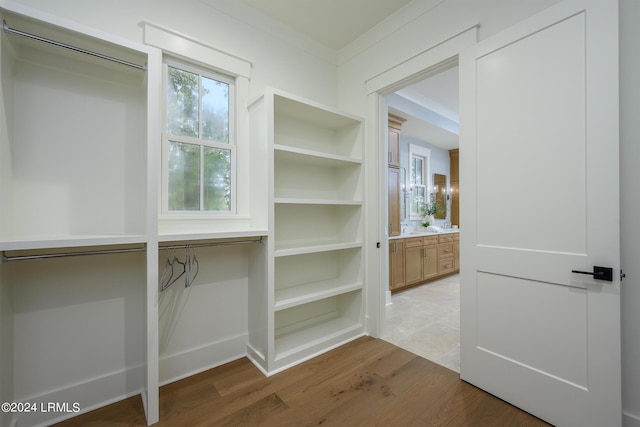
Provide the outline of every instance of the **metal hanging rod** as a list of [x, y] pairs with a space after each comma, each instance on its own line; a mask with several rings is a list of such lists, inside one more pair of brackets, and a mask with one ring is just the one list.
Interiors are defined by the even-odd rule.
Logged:
[[[7, 256], [5, 251], [2, 252], [2, 262], [25, 260], [56, 258], [82, 256], [89, 255], [112, 254], [123, 253], [142, 252], [146, 250], [146, 246], [142, 247], [118, 249], [111, 249], [87, 251], [54, 253], [47, 254], [29, 255]], [[234, 245], [263, 243], [263, 236], [258, 239], [242, 240], [238, 241], [214, 242], [187, 244], [164, 246], [159, 246], [159, 249], [163, 250], [167, 249], [167, 250], [191, 248], [217, 246]]]
[[237, 245], [248, 244], [263, 243], [263, 236], [258, 239], [240, 240], [235, 241], [219, 242], [196, 243], [194, 244], [185, 244], [175, 245], [159, 246], [159, 250], [164, 250], [183, 249], [190, 248], [207, 247], [216, 246]]
[[5, 32], [17, 35], [66, 49], [80, 53], [86, 54], [100, 59], [109, 61], [141, 70], [146, 71], [146, 65], [140, 65], [109, 56], [98, 53], [77, 47], [45, 38], [35, 35], [10, 28], [3, 19], [3, 28]]
[[2, 262], [18, 261], [23, 260], [45, 259], [50, 258], [55, 258], [70, 257], [90, 255], [111, 254], [123, 253], [142, 252], [146, 250], [146, 247], [140, 247], [138, 248], [116, 249], [95, 250], [93, 251], [73, 252], [53, 253], [49, 254], [29, 255], [11, 256], [7, 256], [5, 251], [2, 252]]

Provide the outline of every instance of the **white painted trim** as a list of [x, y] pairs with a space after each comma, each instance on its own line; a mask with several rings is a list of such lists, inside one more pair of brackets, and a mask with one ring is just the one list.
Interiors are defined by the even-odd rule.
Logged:
[[450, 66], [451, 61], [456, 61], [458, 54], [476, 43], [478, 26], [474, 26], [430, 48], [407, 60], [388, 69], [383, 72], [371, 77], [365, 82], [367, 94], [378, 93], [384, 94], [392, 92], [406, 86], [409, 80], [420, 79], [427, 73], [432, 73], [435, 66], [438, 69]]
[[[246, 347], [248, 336], [247, 334], [243, 334], [221, 341], [215, 342], [196, 348], [174, 354], [161, 356], [160, 361], [160, 386], [174, 382], [222, 365], [231, 361], [239, 359], [247, 355]], [[190, 370], [184, 370], [186, 366]]]
[[252, 66], [251, 62], [219, 50], [203, 42], [188, 36], [158, 25], [148, 22], [142, 21], [144, 33], [143, 38], [145, 44], [157, 47], [170, 54], [177, 57], [192, 61], [196, 61], [214, 69], [237, 76], [241, 76], [250, 79]]
[[632, 414], [628, 412], [624, 411], [623, 412], [623, 421], [622, 426], [625, 427], [640, 427], [640, 415]]
[[[366, 183], [377, 182], [377, 188], [367, 186], [366, 191], [368, 203], [378, 206], [377, 212], [387, 212], [386, 182], [386, 159], [387, 133], [385, 129], [387, 125], [387, 111], [385, 107], [384, 96], [437, 70], [450, 66], [452, 61], [456, 61], [460, 54], [475, 45], [477, 41], [477, 26], [473, 26], [464, 32], [443, 41], [408, 60], [377, 75], [365, 82], [368, 98], [367, 131], [367, 140], [372, 142], [373, 149], [368, 150], [365, 173]], [[384, 232], [386, 225], [386, 216], [370, 214], [366, 219], [365, 225], [367, 238], [371, 241], [381, 241], [381, 250], [367, 251], [365, 266], [365, 280], [367, 284], [367, 317], [366, 330], [369, 335], [379, 338], [384, 333], [385, 321], [385, 310], [388, 288], [388, 253], [388, 238]]]
[[7, 0], [0, 0], [0, 8], [13, 13], [21, 15], [57, 26], [62, 29], [81, 34], [140, 52], [145, 53], [149, 53], [152, 49], [143, 44], [121, 37], [86, 26], [73, 21], [26, 6]]
[[[38, 395], [26, 397], [16, 397], [14, 401], [36, 403], [39, 409], [41, 404], [47, 405], [48, 402], [67, 404], [72, 411], [68, 412], [51, 412], [43, 411], [27, 412], [17, 415], [17, 425], [46, 426], [76, 416], [141, 393], [144, 376], [144, 368], [142, 364], [120, 370]], [[79, 412], [73, 412], [75, 403], [79, 404]]]

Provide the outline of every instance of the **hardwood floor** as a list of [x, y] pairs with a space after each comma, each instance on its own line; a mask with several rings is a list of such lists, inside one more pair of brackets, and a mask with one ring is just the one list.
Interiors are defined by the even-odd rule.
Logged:
[[[160, 422], [155, 426], [308, 426], [312, 425], [337, 426], [544, 426], [548, 424], [460, 380], [457, 373], [382, 340], [364, 337], [325, 354], [273, 376], [267, 378], [245, 358], [162, 387], [160, 391]], [[136, 396], [63, 422], [57, 426], [144, 426], [145, 420], [140, 397]]]

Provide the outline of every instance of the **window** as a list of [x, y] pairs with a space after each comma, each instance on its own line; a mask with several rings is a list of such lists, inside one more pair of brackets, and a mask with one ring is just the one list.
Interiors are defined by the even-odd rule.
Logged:
[[172, 60], [165, 60], [166, 122], [163, 150], [163, 211], [168, 212], [214, 212], [230, 213], [235, 212], [235, 154], [236, 150], [234, 138], [234, 82], [232, 78]]
[[429, 202], [428, 198], [429, 194], [429, 170], [430, 152], [431, 150], [418, 145], [411, 144], [409, 157], [410, 163], [409, 167], [410, 171], [410, 177], [409, 187], [411, 192], [410, 205], [410, 211], [409, 220], [415, 220], [420, 219], [420, 209], [424, 204]]

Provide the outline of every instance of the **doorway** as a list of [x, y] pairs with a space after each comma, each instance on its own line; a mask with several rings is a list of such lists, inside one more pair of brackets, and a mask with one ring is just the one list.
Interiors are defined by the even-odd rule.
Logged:
[[[392, 227], [400, 232], [390, 233], [390, 246], [394, 252], [405, 251], [404, 242], [415, 241], [418, 236], [429, 236], [438, 240], [437, 234], [425, 233], [424, 221], [430, 220], [430, 226], [447, 234], [454, 233], [459, 225], [458, 204], [453, 204], [452, 189], [457, 190], [458, 178], [451, 175], [450, 158], [459, 146], [458, 130], [459, 114], [459, 82], [457, 62], [450, 61], [435, 67], [435, 71], [395, 91], [384, 96], [384, 108], [393, 119], [393, 133], [399, 133], [396, 162], [384, 166], [383, 176], [398, 171], [400, 178], [399, 189], [389, 189], [388, 198], [387, 223], [391, 223], [390, 217], [399, 215], [399, 225]], [[440, 252], [437, 247], [447, 244], [433, 246], [434, 258], [430, 261], [436, 276], [425, 282], [421, 280], [417, 283], [407, 274], [405, 282], [404, 273], [416, 260], [413, 255], [395, 254], [395, 264], [402, 264], [399, 279], [386, 288], [395, 291], [387, 293], [383, 339], [458, 372], [460, 371], [459, 274], [445, 269], [438, 266], [438, 251], [447, 256], [447, 248]], [[435, 215], [424, 217], [421, 207], [430, 205], [438, 209]], [[400, 200], [392, 200], [397, 192]], [[399, 213], [392, 214], [391, 209], [398, 209]]]

